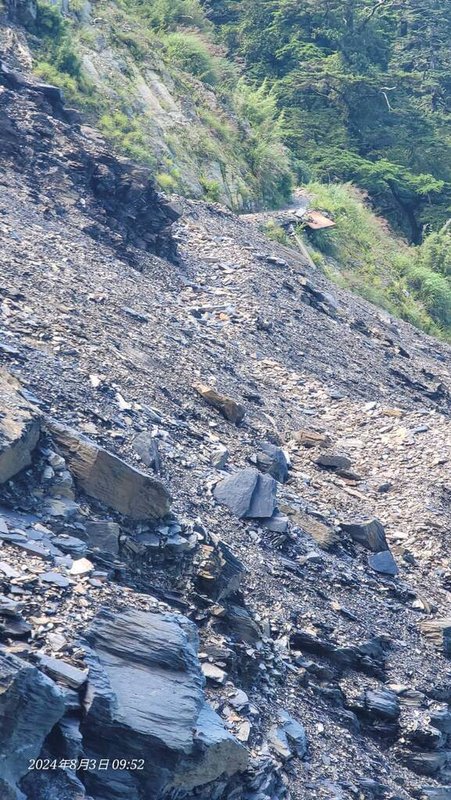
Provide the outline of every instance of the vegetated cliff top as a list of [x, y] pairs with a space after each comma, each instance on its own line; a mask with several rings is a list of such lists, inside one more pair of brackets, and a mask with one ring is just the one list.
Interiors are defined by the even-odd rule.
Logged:
[[13, 57], [19, 57], [43, 79], [61, 87], [70, 101], [82, 109], [120, 151], [152, 167], [162, 189], [221, 201], [236, 209], [283, 202], [290, 195], [291, 173], [288, 152], [282, 143], [281, 125], [275, 99], [264, 86], [259, 88], [242, 80], [237, 65], [226, 59], [224, 49], [214, 42], [213, 29], [199, 6], [197, 16], [186, 12], [186, 2], [167, 5], [166, 11], [157, 12], [154, 4], [103, 2], [92, 4], [71, 2], [63, 7], [41, 1], [21, 2], [10, 6], [9, 22], [13, 27], [3, 41]]

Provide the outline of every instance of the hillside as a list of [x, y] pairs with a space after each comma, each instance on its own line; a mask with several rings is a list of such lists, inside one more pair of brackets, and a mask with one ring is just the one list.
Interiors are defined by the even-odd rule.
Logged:
[[148, 170], [113, 155], [103, 137], [64, 106], [59, 92], [2, 60], [0, 75], [0, 232], [2, 239], [0, 375], [0, 784], [2, 800], [364, 800], [447, 800], [451, 795], [450, 629], [450, 347], [331, 283], [292, 249], [268, 240], [255, 224], [219, 205], [181, 197], [169, 203], [155, 189]]
[[[447, 224], [449, 202], [447, 96], [446, 26], [441, 9], [428, 7], [432, 27], [424, 35], [422, 49], [410, 65], [405, 59], [422, 31], [416, 9], [381, 3], [372, 10], [366, 0], [344, 4], [348, 15], [345, 29], [340, 15], [331, 14], [332, 29], [326, 29], [323, 13], [308, 2], [299, 12], [290, 3], [264, 2], [255, 11], [253, 2], [200, 3], [196, 0], [154, 0], [148, 5], [135, 0], [103, 0], [94, 4], [71, 1], [60, 7], [41, 0], [20, 0], [6, 5], [0, 27], [0, 42], [9, 63], [63, 89], [67, 102], [81, 110], [85, 122], [100, 129], [116, 152], [150, 168], [161, 191], [221, 202], [234, 210], [247, 212], [288, 206], [293, 187], [300, 182], [318, 205], [338, 223], [336, 231], [307, 238], [301, 227], [297, 233], [312, 247], [317, 263], [329, 277], [434, 335], [449, 339], [451, 326], [451, 293], [449, 261], [451, 230]], [[418, 65], [433, 40], [437, 47], [437, 64], [419, 76]], [[375, 211], [390, 223], [382, 234]], [[377, 87], [394, 83], [399, 87], [393, 94]], [[398, 25], [406, 29], [405, 37], [392, 39]], [[260, 48], [260, 30], [269, 32]], [[425, 102], [429, 91], [436, 99], [433, 104]], [[372, 98], [370, 109], [362, 95]]]
[[[20, 0], [8, 5], [9, 17], [3, 20], [3, 47], [20, 68], [33, 68], [37, 76], [62, 88], [69, 102], [82, 110], [86, 118], [96, 125], [120, 152], [151, 167], [161, 189], [223, 202], [236, 209], [280, 204], [290, 196], [291, 172], [288, 153], [283, 144], [275, 101], [263, 88], [259, 90], [241, 80], [238, 68], [223, 56], [223, 50], [214, 41], [214, 31], [195, 0], [169, 4], [167, 12], [135, 2], [69, 2], [64, 8], [39, 0]], [[11, 27], [13, 20], [20, 25]]]
[[331, 0], [327, 2], [283, 0], [219, 0], [205, 4], [211, 19], [215, 21], [230, 52], [244, 62], [247, 78], [266, 82], [277, 98], [278, 106], [284, 115], [286, 137], [302, 180], [309, 175], [325, 181], [350, 180], [368, 192], [375, 208], [414, 243], [419, 244], [425, 233], [444, 224], [449, 216], [451, 178], [450, 99], [451, 61], [449, 43], [451, 32], [451, 5], [449, 0]]

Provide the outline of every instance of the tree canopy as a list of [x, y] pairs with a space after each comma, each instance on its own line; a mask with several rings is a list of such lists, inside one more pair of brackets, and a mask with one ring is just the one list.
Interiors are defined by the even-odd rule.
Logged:
[[443, 225], [450, 213], [451, 191], [451, 136], [449, 126], [451, 71], [449, 42], [451, 38], [451, 0], [271, 0], [205, 0], [204, 5], [208, 17], [219, 29], [221, 38], [235, 58], [243, 60], [247, 78], [260, 83], [265, 80], [274, 91], [279, 107], [284, 113], [286, 141], [292, 151], [299, 176], [335, 180], [351, 180], [368, 192], [375, 207], [416, 244], [425, 234]]

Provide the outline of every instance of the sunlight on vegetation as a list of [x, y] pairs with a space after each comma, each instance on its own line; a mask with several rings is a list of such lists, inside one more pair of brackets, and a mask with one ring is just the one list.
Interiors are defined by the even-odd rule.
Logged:
[[370, 301], [407, 320], [428, 332], [451, 338], [451, 312], [451, 232], [447, 229], [429, 235], [421, 246], [410, 246], [395, 236], [381, 219], [377, 218], [364, 202], [362, 197], [352, 185], [324, 184], [315, 182], [307, 185], [306, 190], [312, 199], [312, 206], [328, 214], [336, 223], [336, 227], [315, 231], [304, 231], [303, 236], [316, 253], [322, 255], [321, 266], [331, 279], [363, 296]]

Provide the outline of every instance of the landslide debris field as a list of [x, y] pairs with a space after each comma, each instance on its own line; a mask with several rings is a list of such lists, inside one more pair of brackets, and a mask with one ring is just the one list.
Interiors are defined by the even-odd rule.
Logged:
[[[366, 798], [445, 800], [451, 797], [451, 619], [450, 348], [331, 285], [295, 252], [266, 240], [254, 224], [217, 206], [179, 199], [170, 203], [155, 192], [145, 170], [113, 157], [97, 132], [83, 128], [52, 88], [40, 86], [2, 65], [0, 73], [1, 393], [0, 450], [0, 795], [7, 800], [192, 800], [294, 800]], [[66, 761], [111, 759], [107, 770], [70, 769]], [[28, 770], [30, 758], [45, 758], [66, 765], [50, 770]], [[112, 769], [112, 759], [126, 759], [128, 768]], [[144, 759], [142, 769], [131, 769], [132, 759]]]

